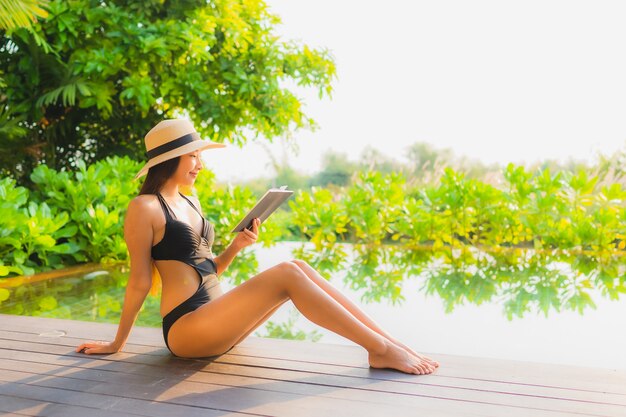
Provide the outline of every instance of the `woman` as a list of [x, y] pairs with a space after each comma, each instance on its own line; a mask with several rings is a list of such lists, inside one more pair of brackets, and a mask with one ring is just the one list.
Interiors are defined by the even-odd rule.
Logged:
[[211, 250], [214, 238], [214, 227], [203, 217], [198, 199], [180, 194], [180, 187], [191, 187], [203, 166], [199, 151], [225, 145], [201, 139], [191, 123], [183, 118], [161, 121], [144, 137], [149, 160], [134, 178], [148, 174], [139, 195], [129, 203], [124, 225], [124, 236], [129, 252], [131, 267], [120, 322], [115, 340], [111, 342], [84, 342], [75, 351], [89, 354], [118, 352], [123, 348], [140, 309], [151, 287], [154, 265], [162, 281], [161, 310], [165, 343], [173, 355], [192, 358], [221, 355], [229, 351], [262, 324], [288, 299], [310, 320], [357, 343], [367, 350], [370, 367], [391, 368], [414, 374], [432, 373], [439, 365], [436, 361], [417, 353], [386, 333], [362, 311], [304, 261], [296, 260], [283, 262], [260, 273], [224, 294], [217, 279], [227, 268], [240, 250], [256, 242], [258, 236], [259, 218], [255, 219], [251, 230], [245, 229], [237, 234], [229, 246], [221, 255], [214, 257]]

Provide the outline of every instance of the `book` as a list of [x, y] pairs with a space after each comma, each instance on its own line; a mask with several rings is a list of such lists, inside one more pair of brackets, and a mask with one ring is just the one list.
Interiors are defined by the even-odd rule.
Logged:
[[288, 185], [284, 185], [279, 188], [271, 188], [260, 198], [252, 209], [248, 213], [233, 229], [230, 233], [235, 233], [243, 231], [246, 228], [252, 231], [252, 223], [253, 219], [258, 217], [262, 223], [286, 200], [293, 194], [293, 191], [286, 189]]

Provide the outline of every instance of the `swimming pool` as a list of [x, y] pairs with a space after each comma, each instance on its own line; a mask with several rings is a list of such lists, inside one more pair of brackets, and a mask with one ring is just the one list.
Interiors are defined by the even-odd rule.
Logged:
[[[503, 302], [495, 300], [478, 305], [470, 304], [456, 305], [451, 313], [446, 313], [447, 300], [435, 295], [428, 296], [422, 288], [424, 281], [419, 278], [406, 279], [401, 292], [407, 298], [404, 302], [394, 305], [388, 302], [366, 303], [361, 300], [364, 291], [352, 290], [343, 282], [347, 271], [337, 271], [330, 282], [340, 289], [388, 332], [417, 350], [435, 357], [437, 353], [606, 368], [611, 369], [626, 369], [626, 336], [623, 330], [626, 317], [626, 301], [609, 299], [591, 290], [596, 309], [586, 308], [582, 315], [575, 311], [551, 312], [547, 317], [534, 311], [509, 320], [503, 312]], [[12, 295], [0, 304], [0, 313], [40, 316], [117, 323], [123, 302], [127, 270], [116, 268], [38, 282], [9, 289]], [[285, 260], [294, 259], [290, 252], [301, 244], [285, 242], [270, 248], [256, 248], [255, 253], [259, 262], [259, 272]], [[161, 323], [158, 295], [149, 295], [137, 319], [137, 325], [159, 327]], [[325, 343], [354, 344], [353, 342], [316, 325], [301, 316], [294, 326], [307, 333], [319, 332], [323, 336], [319, 341]], [[295, 306], [288, 301], [268, 320], [275, 323], [287, 321], [292, 315]], [[221, 284], [225, 292], [234, 287], [225, 279]], [[261, 326], [254, 334], [265, 334], [265, 326]]]

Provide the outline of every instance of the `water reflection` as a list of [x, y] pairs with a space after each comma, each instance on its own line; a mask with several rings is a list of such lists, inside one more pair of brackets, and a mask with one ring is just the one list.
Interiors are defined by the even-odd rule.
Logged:
[[[348, 287], [361, 293], [363, 302], [389, 302], [400, 305], [405, 299], [401, 291], [407, 280], [417, 280], [421, 285], [420, 290], [430, 296], [436, 296], [443, 300], [446, 312], [451, 312], [457, 306], [467, 303], [479, 305], [486, 302], [500, 304], [507, 319], [521, 318], [528, 313], [543, 313], [546, 317], [551, 312], [570, 310], [581, 312], [595, 305], [590, 293], [599, 293], [614, 300], [626, 291], [625, 258], [609, 253], [522, 250], [518, 248], [505, 248], [489, 252], [467, 247], [455, 248], [418, 248], [406, 251], [406, 247], [389, 245], [369, 246], [353, 244], [350, 251], [336, 250], [333, 259], [327, 252], [319, 272], [328, 277], [345, 272], [345, 282]], [[118, 323], [128, 274], [128, 267], [118, 266], [104, 270], [23, 285], [11, 279], [0, 281], [0, 289], [4, 295], [0, 300], [0, 313], [52, 317]], [[158, 293], [147, 297], [138, 318], [137, 325], [157, 327], [161, 324]], [[295, 254], [306, 259], [322, 255], [313, 249], [304, 250], [300, 248]], [[229, 269], [240, 268], [235, 261]], [[351, 252], [352, 259], [347, 261], [347, 252]], [[317, 265], [314, 260], [309, 260], [312, 265]]]
[[[38, 281], [21, 285], [19, 279], [8, 279], [0, 282], [1, 289], [8, 291], [8, 298], [0, 303], [0, 313], [20, 315], [49, 317], [100, 322], [118, 323], [120, 316], [128, 274], [128, 268], [123, 265], [85, 274], [79, 274], [55, 279]], [[149, 294], [136, 321], [139, 326], [157, 327], [161, 325], [158, 294]]]
[[[626, 293], [626, 258], [613, 252], [567, 251], [557, 250], [537, 250], [514, 248], [502, 248], [486, 251], [467, 246], [458, 248], [448, 247], [435, 249], [422, 247], [407, 251], [405, 247], [386, 245], [376, 246], [354, 245], [354, 259], [350, 261], [346, 283], [350, 288], [362, 290], [364, 299], [369, 302], [388, 300], [395, 304], [403, 301], [402, 286], [406, 279], [415, 279], [424, 284], [419, 289], [429, 295], [436, 295], [442, 299], [447, 312], [451, 312], [456, 306], [468, 303], [479, 305], [485, 302], [497, 303], [503, 306], [503, 312], [510, 321], [527, 313], [542, 313], [547, 317], [551, 311], [575, 310], [582, 314], [585, 309], [597, 307], [589, 293], [596, 292], [616, 301], [621, 293]], [[324, 271], [332, 275], [333, 270]]]

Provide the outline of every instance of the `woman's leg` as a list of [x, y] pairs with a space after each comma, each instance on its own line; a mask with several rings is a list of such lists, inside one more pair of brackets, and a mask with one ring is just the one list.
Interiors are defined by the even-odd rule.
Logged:
[[436, 367], [440, 366], [438, 362], [416, 352], [387, 333], [364, 312], [359, 306], [354, 303], [325, 279], [312, 267], [307, 262], [297, 259], [291, 261], [300, 267], [307, 276], [328, 294], [332, 297], [351, 313], [355, 317], [362, 323], [377, 333], [385, 337], [392, 342], [398, 345], [412, 354], [427, 361]]
[[238, 340], [234, 343], [234, 347], [240, 343], [248, 336], [268, 319], [272, 314], [288, 300], [286, 299], [282, 301], [259, 320]]
[[393, 368], [404, 372], [420, 374], [433, 372], [434, 368], [426, 362], [409, 354], [404, 350], [364, 325], [340, 304], [309, 279], [298, 266], [290, 262], [284, 262], [260, 273], [215, 299], [182, 317], [171, 327], [168, 340], [173, 352], [177, 355], [188, 357], [202, 357], [219, 355], [230, 349], [246, 333], [281, 302], [291, 299], [298, 310], [311, 321], [341, 335], [365, 348], [368, 352], [370, 366], [377, 368]]

